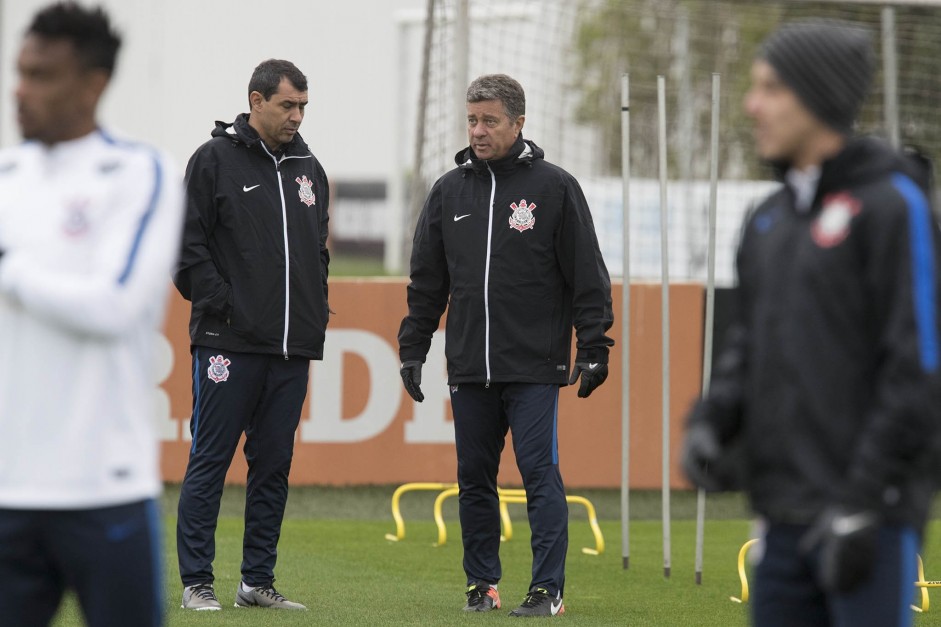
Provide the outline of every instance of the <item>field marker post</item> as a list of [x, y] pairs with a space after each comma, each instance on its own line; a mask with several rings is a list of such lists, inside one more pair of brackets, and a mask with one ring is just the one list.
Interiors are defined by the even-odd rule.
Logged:
[[[713, 351], [714, 302], [715, 292], [715, 265], [718, 165], [719, 156], [718, 147], [721, 76], [717, 73], [712, 73], [712, 100], [710, 150], [710, 189], [708, 215], [707, 270], [702, 376], [702, 396], [706, 397], [709, 389]], [[699, 489], [697, 495], [695, 566], [695, 579], [697, 586], [702, 583], [705, 509], [706, 497], [704, 489]]]
[[630, 420], [630, 251], [629, 191], [630, 171], [630, 124], [629, 97], [630, 77], [626, 72], [621, 79], [621, 131], [622, 185], [622, 287], [621, 310], [621, 360], [622, 364], [621, 407], [621, 431], [622, 435], [621, 458], [621, 525], [622, 547], [622, 569], [628, 569], [630, 556], [630, 506], [629, 502]]
[[881, 40], [883, 64], [884, 88], [884, 122], [889, 141], [893, 147], [898, 148], [900, 144], [899, 110], [898, 95], [898, 69], [896, 35], [895, 9], [891, 6], [884, 6], [881, 12]]
[[658, 101], [658, 131], [660, 190], [661, 267], [662, 398], [662, 509], [664, 577], [669, 579], [671, 572], [670, 483], [670, 320], [668, 231], [669, 227], [667, 196], [667, 155], [666, 130], [665, 78], [662, 74], [657, 77]]

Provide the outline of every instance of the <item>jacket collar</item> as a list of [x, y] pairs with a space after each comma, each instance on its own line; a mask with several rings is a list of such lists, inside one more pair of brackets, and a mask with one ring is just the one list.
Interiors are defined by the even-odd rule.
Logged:
[[[819, 177], [812, 207], [816, 207], [824, 196], [844, 188], [860, 184], [893, 172], [901, 172], [911, 177], [927, 194], [930, 187], [930, 163], [926, 158], [914, 153], [903, 153], [896, 150], [882, 139], [866, 136], [850, 137], [841, 151], [821, 164]], [[789, 168], [789, 163], [773, 163], [780, 181], [786, 182], [786, 173]], [[793, 191], [788, 185], [788, 191], [793, 195]]]
[[[257, 132], [248, 122], [249, 114], [241, 113], [231, 124], [217, 121], [211, 134], [213, 137], [224, 136], [253, 148], [263, 143]], [[308, 146], [299, 133], [296, 133], [293, 139], [288, 143], [282, 146], [280, 151], [286, 156], [306, 156], [310, 152]]]
[[500, 159], [487, 161], [479, 159], [469, 146], [455, 154], [455, 161], [465, 174], [470, 171], [480, 174], [487, 173], [488, 167], [495, 173], [504, 173], [512, 171], [520, 167], [531, 167], [536, 160], [543, 158], [544, 152], [532, 141], [523, 139], [521, 134], [516, 140], [505, 157]]

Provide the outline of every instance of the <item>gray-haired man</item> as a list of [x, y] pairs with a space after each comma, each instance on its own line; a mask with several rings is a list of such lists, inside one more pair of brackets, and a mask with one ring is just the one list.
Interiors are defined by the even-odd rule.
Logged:
[[[507, 430], [512, 429], [514, 450], [527, 495], [534, 564], [529, 592], [511, 616], [552, 616], [562, 613], [568, 511], [558, 463], [557, 416], [559, 387], [581, 378], [580, 397], [586, 397], [606, 379], [608, 352], [613, 341], [605, 335], [612, 323], [610, 284], [584, 195], [572, 175], [543, 160], [543, 150], [520, 136], [525, 119], [525, 95], [519, 83], [504, 74], [479, 76], [466, 91], [469, 146], [456, 154], [457, 167], [439, 179], [428, 196], [415, 233], [408, 298], [409, 312], [399, 332], [403, 382], [410, 396], [421, 403], [421, 368], [443, 311], [448, 307], [446, 352], [458, 459], [459, 504], [467, 582], [467, 611], [488, 611], [501, 606], [496, 584], [501, 579], [499, 502], [496, 479]], [[568, 378], [572, 325], [577, 335], [577, 353], [572, 377]]]

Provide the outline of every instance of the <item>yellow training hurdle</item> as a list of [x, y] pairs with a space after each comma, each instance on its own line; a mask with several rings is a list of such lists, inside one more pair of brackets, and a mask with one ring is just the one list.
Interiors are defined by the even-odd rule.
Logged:
[[[435, 500], [433, 509], [434, 517], [438, 532], [437, 547], [447, 542], [447, 531], [443, 516], [443, 504], [445, 500], [459, 494], [459, 487], [453, 483], [428, 483], [416, 482], [401, 485], [393, 493], [391, 506], [396, 528], [396, 534], [386, 534], [385, 539], [392, 541], [399, 541], [405, 538], [405, 525], [400, 508], [400, 501], [403, 494], [410, 491], [440, 491]], [[508, 503], [526, 504], [525, 489], [508, 489], [498, 488], [500, 503], [500, 513], [503, 530], [500, 541], [509, 541], [512, 537], [512, 524], [507, 507]], [[567, 502], [580, 504], [585, 506], [589, 524], [595, 539], [595, 548], [585, 547], [581, 549], [584, 554], [599, 555], [604, 551], [604, 539], [597, 520], [596, 510], [591, 502], [585, 497], [573, 495], [566, 495]]]
[[[921, 597], [921, 605], [919, 606], [912, 604], [911, 607], [915, 612], [928, 612], [930, 605], [930, 600], [928, 590], [930, 588], [941, 588], [941, 581], [926, 581], [923, 561], [920, 555], [917, 556], [918, 578], [913, 585], [920, 591]], [[738, 554], [737, 566], [741, 584], [741, 597], [730, 597], [730, 600], [737, 603], [747, 603], [749, 598], [749, 590], [745, 563], [746, 555], [749, 549], [757, 543], [758, 539], [751, 539], [744, 543]]]
[[730, 600], [737, 603], [747, 603], [749, 598], [749, 592], [745, 562], [746, 555], [749, 549], [757, 543], [758, 539], [751, 539], [744, 543], [739, 552], [737, 561], [738, 571], [741, 583], [741, 597], [730, 597]]
[[[446, 543], [447, 539], [447, 533], [445, 524], [443, 518], [443, 503], [446, 499], [459, 494], [459, 488], [456, 486], [443, 491], [436, 497], [433, 508], [434, 516], [438, 533], [438, 539], [434, 546], [440, 546]], [[509, 540], [512, 536], [512, 524], [509, 518], [509, 514], [505, 504], [501, 498], [499, 509], [504, 532], [501, 536], [501, 541]]]
[[[444, 494], [452, 490], [457, 494], [458, 488], [456, 483], [413, 482], [401, 485], [393, 493], [391, 505], [392, 514], [396, 527], [396, 534], [385, 534], [385, 539], [395, 542], [405, 538], [405, 522], [401, 514], [400, 501], [403, 494], [412, 491], [435, 491], [442, 490]], [[507, 508], [505, 504], [501, 502], [500, 507], [500, 512], [505, 531], [500, 540], [509, 540], [512, 535], [512, 529]]]
[[453, 489], [457, 489], [457, 483], [452, 483], [413, 482], [404, 484], [400, 486], [394, 491], [391, 504], [392, 514], [396, 527], [396, 534], [385, 534], [386, 539], [392, 541], [399, 541], [405, 538], [405, 525], [400, 508], [400, 501], [403, 494], [410, 491], [433, 491]]
[[921, 607], [912, 605], [912, 609], [918, 612], [928, 612], [930, 603], [928, 588], [941, 588], [941, 581], [925, 581], [924, 565], [920, 554], [918, 557], [918, 579], [914, 585], [920, 590], [921, 596]]
[[[584, 497], [575, 495], [566, 495], [566, 501], [569, 503], [575, 503], [585, 506], [589, 524], [595, 540], [595, 548], [585, 547], [581, 549], [582, 553], [590, 555], [599, 555], [603, 553], [605, 547], [603, 535], [598, 524], [596, 512], [594, 507], [590, 500]], [[527, 502], [524, 490], [502, 490], [500, 496], [501, 502], [524, 504]], [[511, 492], [515, 494], [508, 494]]]

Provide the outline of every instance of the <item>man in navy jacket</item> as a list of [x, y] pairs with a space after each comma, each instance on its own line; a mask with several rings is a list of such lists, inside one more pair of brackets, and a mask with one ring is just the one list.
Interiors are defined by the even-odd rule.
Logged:
[[[408, 295], [409, 312], [399, 330], [402, 381], [412, 398], [421, 402], [421, 368], [440, 318], [447, 306], [446, 354], [458, 460], [459, 504], [467, 582], [467, 611], [488, 611], [501, 606], [497, 586], [502, 574], [499, 557], [500, 529], [497, 471], [507, 432], [512, 429], [514, 450], [527, 495], [533, 547], [533, 570], [529, 593], [511, 616], [549, 616], [561, 614], [567, 537], [567, 504], [558, 465], [557, 414], [559, 387], [581, 378], [579, 396], [586, 397], [606, 379], [612, 315], [609, 277], [599, 249], [587, 203], [577, 181], [564, 170], [545, 161], [543, 150], [520, 134], [525, 120], [525, 95], [518, 82], [503, 74], [480, 76], [467, 90], [468, 147], [455, 156], [457, 167], [438, 179], [428, 196], [415, 232]], [[570, 351], [573, 323], [577, 341], [576, 366], [569, 377]]]
[[684, 463], [691, 480], [706, 488], [724, 488], [723, 462], [733, 442], [744, 443], [744, 483], [753, 507], [766, 523], [764, 558], [757, 567], [753, 611], [756, 625], [908, 625], [916, 556], [932, 493], [930, 445], [938, 432], [938, 229], [930, 208], [925, 165], [875, 139], [853, 137], [851, 129], [867, 93], [873, 70], [873, 53], [867, 32], [848, 24], [817, 21], [787, 25], [766, 41], [752, 67], [752, 86], [745, 99], [746, 112], [754, 121], [757, 152], [781, 171], [785, 185], [756, 208], [746, 220], [737, 259], [739, 311], [713, 373], [709, 394], [690, 415]]
[[303, 605], [286, 600], [273, 586], [278, 541], [286, 501], [295, 434], [308, 385], [310, 359], [321, 359], [328, 317], [327, 286], [329, 255], [326, 247], [329, 194], [325, 172], [298, 133], [308, 99], [306, 78], [291, 62], [271, 59], [257, 66], [248, 86], [250, 113], [240, 115], [232, 125], [217, 122], [211, 138], [193, 154], [186, 171], [187, 209], [182, 248], [174, 282], [183, 296], [192, 302], [191, 327], [194, 402], [191, 423], [192, 445], [180, 500], [177, 540], [184, 608], [203, 610], [221, 609], [213, 589], [214, 534], [225, 476], [243, 431], [246, 435], [245, 454], [248, 468], [242, 579], [236, 594], [236, 605], [304, 609]]

